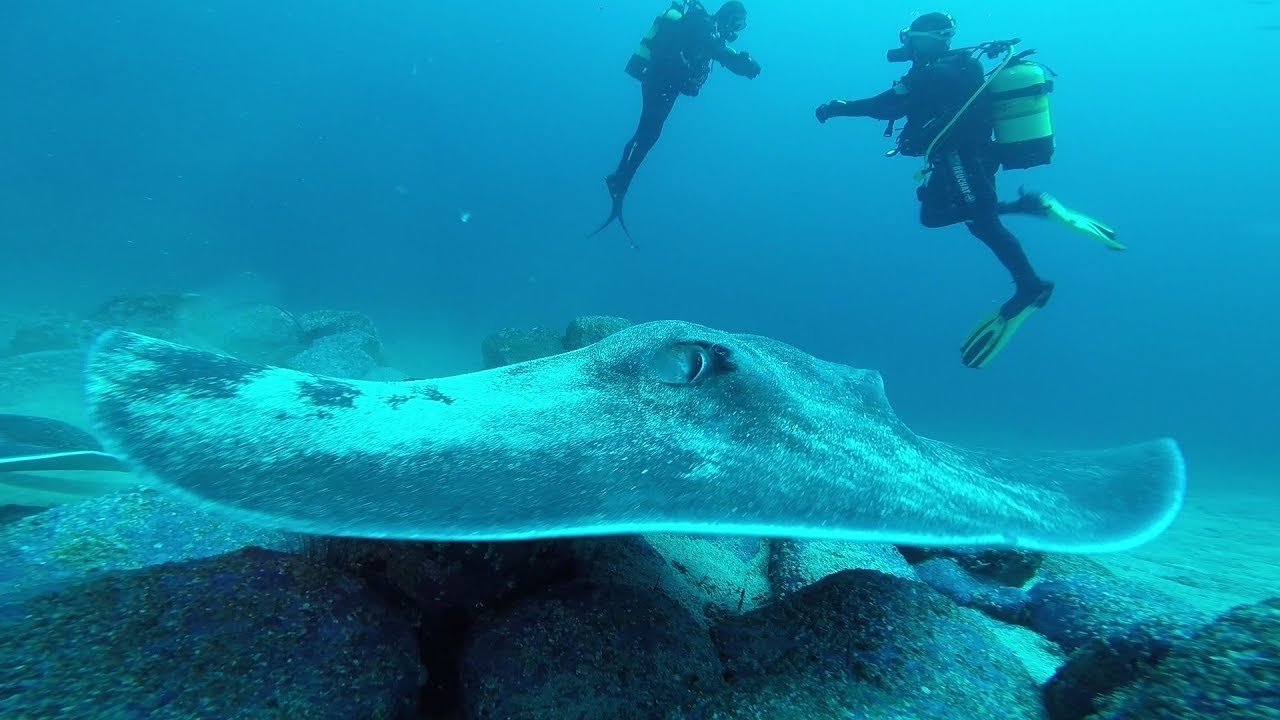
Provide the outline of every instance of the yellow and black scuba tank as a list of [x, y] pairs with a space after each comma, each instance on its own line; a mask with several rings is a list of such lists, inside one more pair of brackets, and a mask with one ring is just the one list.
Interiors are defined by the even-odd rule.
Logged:
[[1049, 164], [1055, 148], [1049, 98], [1053, 88], [1053, 82], [1044, 66], [1022, 59], [1026, 54], [1020, 54], [1000, 69], [991, 79], [987, 88], [993, 124], [995, 147], [1004, 169], [1022, 169]]
[[[1006, 55], [996, 69], [989, 73], [983, 83], [953, 115], [941, 131], [936, 134], [923, 154], [925, 164], [914, 176], [921, 181], [930, 173], [933, 151], [970, 107], [981, 97], [986, 101], [993, 126], [994, 143], [1001, 165], [1006, 169], [1022, 169], [1048, 164], [1054, 151], [1053, 133], [1047, 95], [1053, 90], [1053, 83], [1045, 73], [1054, 74], [1046, 67], [1026, 60], [1035, 50], [1013, 53], [1020, 39], [984, 43], [974, 48], [966, 48], [955, 52], [971, 52], [974, 57], [984, 54], [989, 58]], [[891, 123], [884, 134], [891, 135]], [[891, 151], [885, 155], [895, 155], [898, 151]]]
[[630, 58], [625, 68], [626, 73], [638, 80], [642, 79], [647, 71], [651, 58], [651, 50], [650, 43], [662, 30], [665, 24], [679, 22], [683, 17], [684, 13], [682, 5], [678, 2], [673, 2], [670, 8], [655, 18], [649, 29], [640, 41], [635, 51]]

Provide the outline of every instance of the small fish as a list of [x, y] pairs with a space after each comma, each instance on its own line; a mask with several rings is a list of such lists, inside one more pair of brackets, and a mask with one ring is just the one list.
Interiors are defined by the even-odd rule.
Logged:
[[460, 222], [464, 223], [468, 223], [472, 217], [471, 213], [466, 211], [462, 211], [459, 216]]

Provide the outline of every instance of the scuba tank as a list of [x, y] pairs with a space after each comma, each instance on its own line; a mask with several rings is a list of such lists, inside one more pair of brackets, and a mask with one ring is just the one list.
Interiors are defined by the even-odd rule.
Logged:
[[[1045, 66], [1024, 60], [1036, 50], [1013, 53], [1019, 39], [1006, 41], [995, 41], [959, 51], [993, 58], [1003, 53], [1005, 57], [934, 138], [924, 153], [926, 164], [915, 175], [916, 180], [922, 181], [930, 171], [930, 159], [937, 145], [978, 98], [985, 95], [991, 104], [995, 148], [1004, 169], [1021, 169], [1048, 164], [1054, 148], [1051, 120], [1049, 115], [1047, 94], [1052, 90], [1053, 82], [1047, 79]], [[893, 131], [891, 125], [886, 131], [886, 137]], [[893, 150], [886, 155], [898, 154]]]
[[684, 15], [680, 3], [674, 1], [670, 8], [662, 14], [656, 17], [648, 30], [639, 43], [635, 51], [630, 58], [625, 68], [626, 73], [636, 79], [641, 80], [647, 71], [651, 57], [650, 43], [663, 28], [664, 23], [674, 23], [680, 21]]
[[987, 90], [990, 98], [995, 147], [1004, 169], [1022, 169], [1048, 164], [1054, 151], [1054, 141], [1048, 94], [1053, 90], [1053, 81], [1047, 77], [1046, 69], [1038, 64], [1024, 61], [1018, 56], [993, 76]]

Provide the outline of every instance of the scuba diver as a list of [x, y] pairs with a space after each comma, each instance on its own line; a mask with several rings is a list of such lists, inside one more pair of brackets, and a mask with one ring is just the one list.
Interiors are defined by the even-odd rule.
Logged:
[[[970, 233], [986, 244], [1013, 277], [1014, 296], [976, 327], [961, 348], [961, 360], [968, 368], [983, 368], [1003, 349], [1022, 324], [1049, 301], [1055, 285], [1037, 275], [1017, 238], [1001, 223], [1000, 214], [1021, 214], [1053, 219], [1092, 237], [1114, 250], [1125, 250], [1110, 227], [1066, 207], [1048, 194], [1019, 192], [1019, 198], [1011, 202], [998, 201], [994, 178], [998, 168], [1017, 169], [1049, 164], [1054, 147], [1047, 97], [1053, 86], [1043, 66], [1025, 59], [1035, 50], [1013, 53], [1018, 40], [991, 42], [972, 48], [950, 49], [957, 25], [951, 15], [937, 12], [921, 15], [898, 34], [902, 45], [886, 53], [890, 62], [912, 62], [910, 70], [888, 90], [864, 100], [835, 100], [819, 106], [814, 113], [821, 124], [833, 117], [865, 117], [888, 121], [884, 136], [891, 136], [897, 119], [907, 118], [894, 149], [887, 154], [922, 158], [924, 166], [916, 176], [921, 224], [933, 229], [964, 222]], [[990, 59], [1005, 55], [999, 66], [988, 74], [978, 58], [984, 54]]]
[[635, 244], [626, 227], [622, 214], [623, 201], [636, 171], [658, 139], [664, 124], [679, 95], [697, 96], [710, 73], [712, 60], [736, 74], [753, 80], [760, 72], [760, 65], [746, 53], [728, 47], [746, 27], [746, 8], [737, 0], [728, 0], [712, 15], [696, 0], [673, 2], [671, 8], [656, 18], [624, 70], [641, 83], [642, 110], [636, 131], [624, 147], [617, 169], [604, 179], [612, 201], [611, 213], [605, 222], [587, 237], [593, 236], [617, 220], [634, 248]]

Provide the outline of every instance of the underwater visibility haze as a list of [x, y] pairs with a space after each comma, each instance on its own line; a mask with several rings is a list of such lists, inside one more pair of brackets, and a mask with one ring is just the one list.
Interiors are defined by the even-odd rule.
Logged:
[[0, 40], [0, 404], [0, 718], [563, 718], [1274, 718], [1280, 716], [1279, 386], [1280, 228], [1272, 172], [1280, 156], [1280, 101], [1269, 85], [1280, 5], [1269, 0], [1210, 3], [797, 3], [771, 0], [539, 3], [48, 1], [5, 8]]

